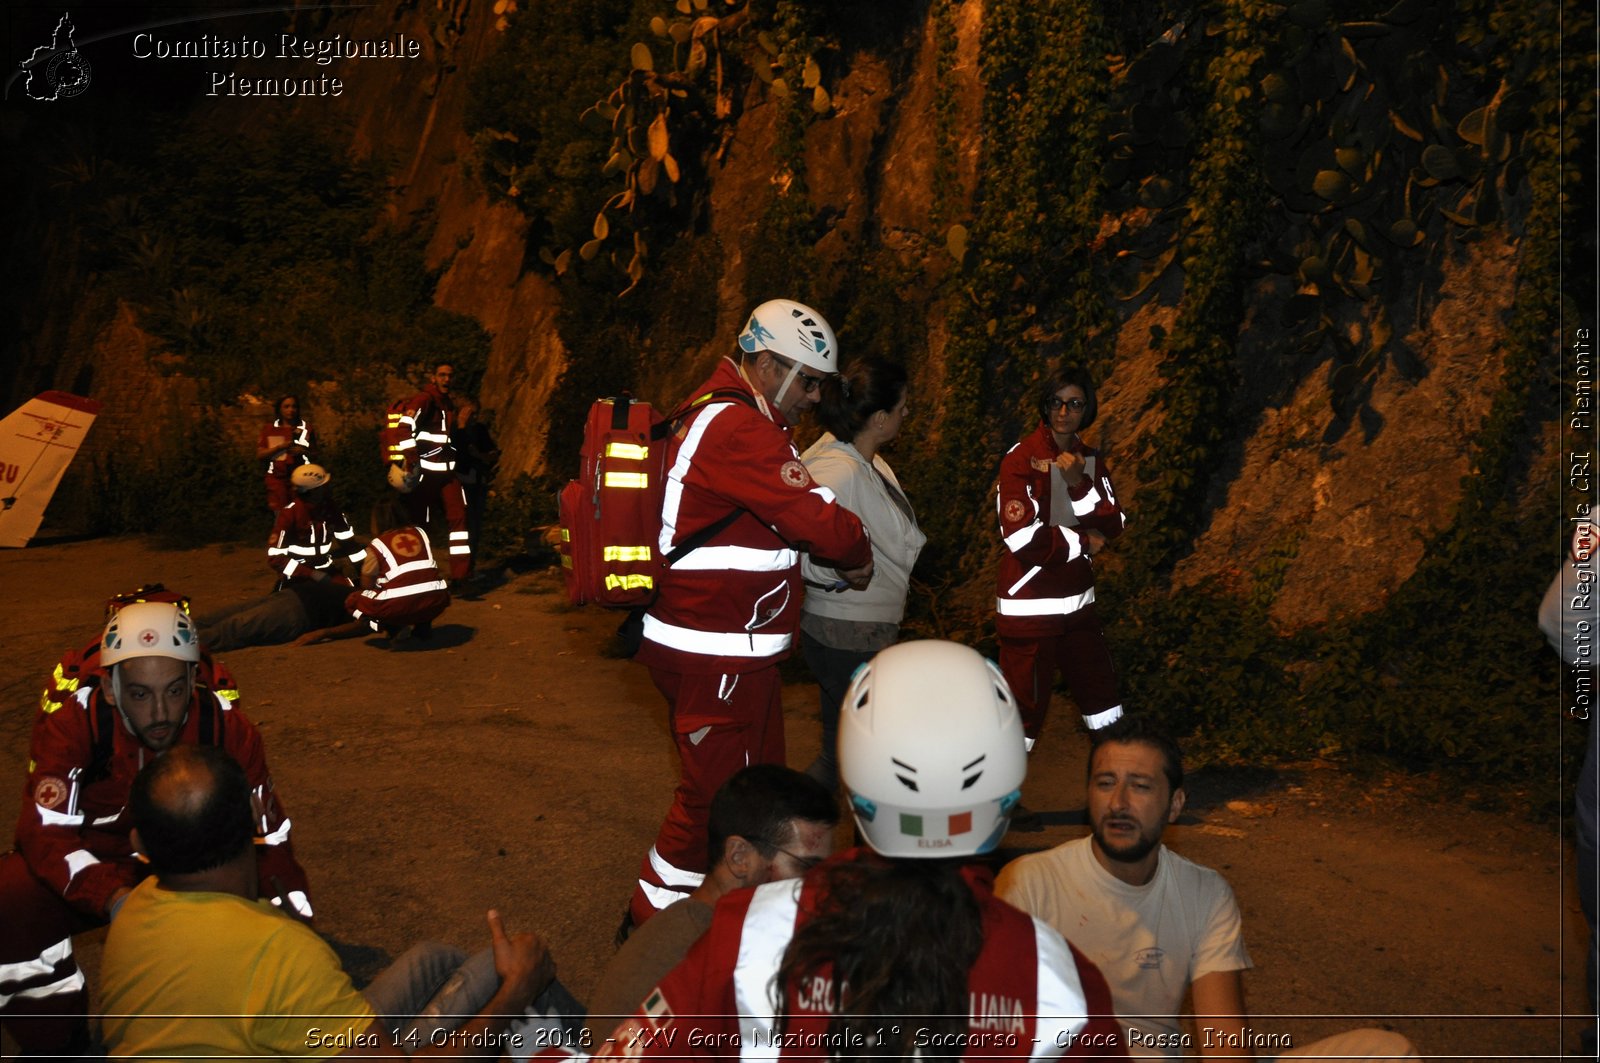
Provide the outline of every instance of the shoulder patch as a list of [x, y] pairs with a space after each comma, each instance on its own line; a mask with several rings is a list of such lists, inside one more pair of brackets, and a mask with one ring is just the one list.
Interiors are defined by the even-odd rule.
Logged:
[[1021, 499], [1011, 499], [1005, 503], [1003, 515], [1006, 523], [1020, 523], [1025, 517], [1025, 507]]
[[786, 485], [797, 488], [806, 487], [811, 481], [810, 475], [803, 463], [797, 460], [789, 460], [780, 468], [780, 476]]
[[33, 794], [35, 803], [42, 808], [55, 809], [59, 807], [65, 802], [69, 789], [65, 780], [55, 776], [42, 776], [35, 785]]

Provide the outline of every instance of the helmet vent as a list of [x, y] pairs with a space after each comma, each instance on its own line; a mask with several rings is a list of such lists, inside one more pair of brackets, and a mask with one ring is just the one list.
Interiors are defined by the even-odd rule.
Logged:
[[[970, 789], [981, 777], [983, 773], [981, 769], [966, 777], [962, 785], [963, 790]], [[979, 767], [986, 758], [986, 754], [977, 758], [962, 768], [962, 772], [967, 772]]]
[[[920, 792], [918, 784], [915, 780], [904, 774], [897, 774], [896, 777], [900, 782], [913, 792]], [[916, 774], [917, 769], [895, 758], [890, 758], [892, 763], [897, 767], [912, 774]]]

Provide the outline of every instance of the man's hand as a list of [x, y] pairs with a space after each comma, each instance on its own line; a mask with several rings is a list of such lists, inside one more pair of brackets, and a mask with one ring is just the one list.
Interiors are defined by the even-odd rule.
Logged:
[[1084, 529], [1079, 532], [1080, 542], [1084, 554], [1091, 557], [1103, 549], [1107, 542], [1106, 537], [1101, 533], [1092, 529]]
[[497, 910], [492, 909], [487, 912], [496, 971], [501, 981], [500, 993], [508, 997], [516, 1008], [526, 1007], [555, 977], [555, 964], [544, 941], [535, 933], [523, 932], [509, 936], [505, 932], [502, 917]]
[[842, 569], [838, 570], [839, 577], [847, 583], [851, 589], [860, 591], [866, 589], [870, 582], [874, 569], [873, 559], [869, 559], [863, 566], [853, 569]]

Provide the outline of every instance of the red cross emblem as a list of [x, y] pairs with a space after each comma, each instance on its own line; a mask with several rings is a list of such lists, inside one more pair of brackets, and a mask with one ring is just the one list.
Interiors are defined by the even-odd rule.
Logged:
[[791, 487], [800, 488], [804, 487], [811, 481], [806, 467], [800, 461], [792, 460], [785, 463], [780, 470], [781, 479]]
[[402, 532], [393, 536], [391, 541], [396, 554], [402, 557], [410, 558], [418, 556], [422, 553], [422, 544], [418, 536], [410, 532]]
[[145, 629], [138, 634], [137, 639], [140, 644], [145, 647], [152, 647], [156, 645], [159, 640], [157, 633], [152, 629]]

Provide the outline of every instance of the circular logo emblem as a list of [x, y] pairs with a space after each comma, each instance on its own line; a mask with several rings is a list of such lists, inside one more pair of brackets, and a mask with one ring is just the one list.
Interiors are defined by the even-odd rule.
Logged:
[[410, 532], [400, 532], [391, 537], [391, 543], [396, 554], [401, 557], [412, 558], [419, 556], [422, 552], [422, 544], [418, 536]]
[[144, 629], [138, 634], [137, 639], [140, 645], [146, 647], [153, 647], [158, 643], [159, 637], [153, 629]]
[[807, 486], [810, 482], [809, 472], [799, 460], [792, 460], [785, 463], [780, 470], [780, 475], [784, 483], [792, 487], [799, 488]]
[[62, 779], [52, 776], [46, 776], [39, 779], [35, 786], [34, 797], [36, 804], [43, 808], [52, 809], [59, 807], [65, 800], [68, 792], [67, 784]]
[[70, 98], [81, 94], [88, 88], [91, 78], [91, 65], [77, 50], [59, 54], [52, 59], [46, 69], [46, 79], [58, 98]]
[[1013, 499], [1006, 502], [1004, 509], [1004, 518], [1007, 523], [1019, 523], [1023, 520], [1025, 513], [1025, 507], [1021, 500]]

